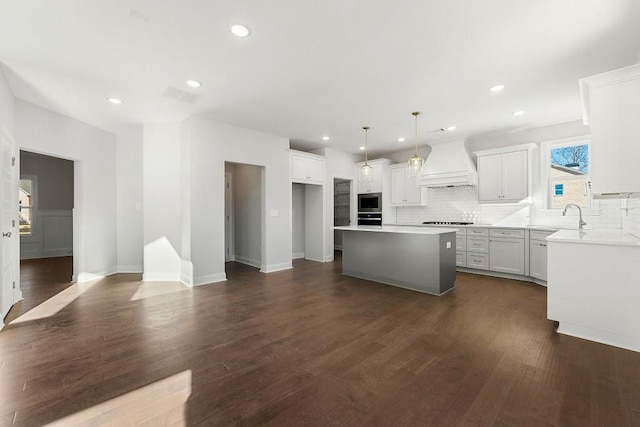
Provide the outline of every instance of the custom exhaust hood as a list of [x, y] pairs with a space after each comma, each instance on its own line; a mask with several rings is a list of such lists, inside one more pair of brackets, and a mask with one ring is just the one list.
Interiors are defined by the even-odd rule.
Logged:
[[453, 142], [440, 143], [431, 145], [432, 149], [423, 166], [420, 174], [418, 178], [418, 185], [428, 187], [439, 187], [458, 186], [477, 185], [478, 179], [475, 165], [463, 141], [455, 141]]

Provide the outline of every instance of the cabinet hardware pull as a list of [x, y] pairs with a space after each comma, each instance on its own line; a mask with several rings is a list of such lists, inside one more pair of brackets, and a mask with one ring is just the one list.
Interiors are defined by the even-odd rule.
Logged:
[[8, 232], [4, 232], [2, 233], [2, 237], [6, 237], [10, 238], [12, 234], [10, 231]]

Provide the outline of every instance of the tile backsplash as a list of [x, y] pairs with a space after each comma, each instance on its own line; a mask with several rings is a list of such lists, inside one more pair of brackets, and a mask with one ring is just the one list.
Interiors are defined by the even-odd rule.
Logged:
[[626, 209], [625, 207], [623, 210], [622, 228], [640, 238], [640, 199], [631, 199], [627, 201]]
[[[571, 208], [563, 218], [561, 210], [542, 210], [535, 208], [531, 202], [522, 202], [515, 204], [481, 204], [477, 202], [477, 187], [461, 187], [433, 188], [427, 189], [427, 206], [411, 207], [397, 207], [396, 218], [397, 223], [417, 224], [426, 221], [466, 221], [481, 224], [489, 224], [510, 226], [539, 225], [573, 228], [578, 226], [578, 211]], [[633, 199], [628, 201], [614, 200], [592, 200], [591, 207], [583, 209], [583, 216], [588, 228], [623, 228], [637, 235], [640, 235], [640, 199]], [[628, 211], [623, 209], [626, 204]]]

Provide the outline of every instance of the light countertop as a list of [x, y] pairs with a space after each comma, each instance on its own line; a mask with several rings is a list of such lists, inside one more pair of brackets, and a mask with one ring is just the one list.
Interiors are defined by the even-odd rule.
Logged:
[[557, 231], [561, 228], [559, 227], [543, 225], [517, 225], [483, 224], [456, 225], [436, 224], [418, 224], [415, 223], [411, 224], [396, 224], [396, 226], [411, 227], [442, 227], [458, 229], [461, 228], [490, 228], [513, 229], [525, 229], [543, 231], [549, 231], [553, 232]]
[[640, 238], [636, 237], [630, 233], [617, 229], [594, 229], [590, 230], [559, 230], [547, 238], [547, 242], [560, 242], [586, 244], [621, 245], [626, 246], [636, 246], [640, 247]]
[[418, 227], [394, 225], [384, 225], [383, 227], [351, 226], [342, 226], [334, 227], [334, 230], [349, 231], [361, 231], [368, 232], [389, 233], [412, 234], [435, 235], [449, 233], [455, 233], [458, 228], [448, 227]]

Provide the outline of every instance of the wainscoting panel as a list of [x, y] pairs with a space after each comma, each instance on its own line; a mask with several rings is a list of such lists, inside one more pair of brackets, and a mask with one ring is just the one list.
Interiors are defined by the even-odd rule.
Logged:
[[73, 254], [73, 228], [72, 211], [57, 210], [35, 211], [32, 236], [21, 236], [20, 249], [20, 259], [44, 258], [49, 257], [68, 256]]

